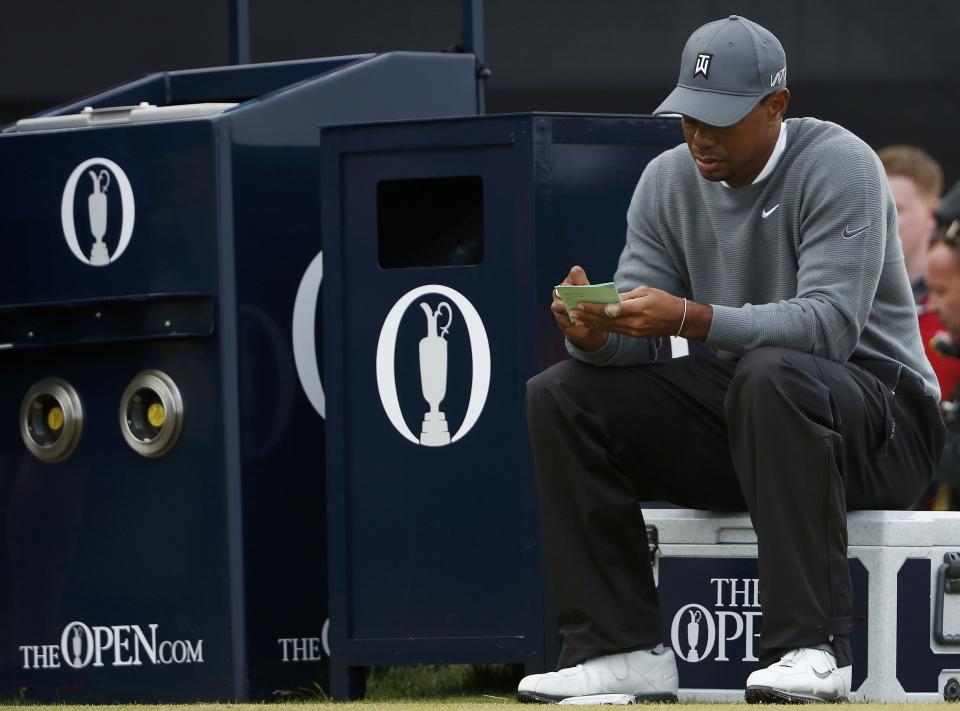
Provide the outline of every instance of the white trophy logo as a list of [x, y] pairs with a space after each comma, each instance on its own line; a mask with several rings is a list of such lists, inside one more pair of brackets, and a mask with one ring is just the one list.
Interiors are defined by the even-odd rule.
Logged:
[[[378, 389], [382, 404], [390, 422], [404, 438], [415, 444], [435, 447], [448, 445], [464, 437], [477, 422], [485, 404], [490, 382], [491, 362], [488, 338], [480, 316], [470, 301], [458, 291], [442, 285], [427, 285], [413, 289], [402, 297], [389, 312], [382, 327], [378, 343], [376, 364]], [[404, 419], [399, 403], [396, 384], [395, 363], [396, 342], [401, 321], [408, 308], [417, 302], [428, 320], [426, 335], [419, 341], [419, 374], [422, 394], [430, 409], [423, 417], [420, 437], [415, 436]], [[472, 368], [471, 391], [464, 419], [456, 433], [451, 434], [445, 413], [440, 410], [440, 403], [446, 398], [449, 366], [447, 337], [454, 319], [453, 306], [459, 310], [470, 341]], [[429, 295], [439, 295], [442, 299], [434, 310], [429, 303], [420, 299]]]
[[88, 206], [90, 230], [95, 239], [90, 256], [89, 263], [94, 266], [102, 266], [109, 263], [109, 254], [106, 246], [102, 241], [107, 229], [107, 197], [106, 193], [110, 184], [110, 173], [106, 169], [102, 169], [98, 172], [89, 169], [88, 173], [93, 183], [93, 190], [88, 198]]
[[[420, 386], [423, 390], [423, 398], [431, 408], [423, 417], [423, 425], [420, 432], [420, 443], [432, 447], [441, 447], [446, 444], [450, 444], [450, 432], [447, 428], [447, 418], [440, 410], [440, 403], [447, 394], [447, 342], [444, 338], [450, 330], [450, 325], [453, 321], [453, 311], [447, 301], [441, 301], [436, 311], [431, 311], [428, 302], [420, 301], [420, 307], [427, 316], [427, 336], [420, 339]], [[437, 318], [445, 308], [447, 312], [447, 324], [437, 332]]]
[[686, 660], [693, 662], [699, 661], [697, 646], [699, 642], [700, 632], [700, 622], [702, 615], [701, 610], [690, 610], [690, 620], [687, 625], [687, 638], [689, 647], [689, 651]]
[[[61, 223], [66, 241], [73, 254], [81, 261], [92, 266], [105, 266], [115, 261], [123, 254], [131, 240], [135, 217], [135, 203], [131, 185], [124, 171], [114, 162], [105, 158], [92, 158], [83, 162], [73, 170], [66, 183], [61, 202]], [[82, 247], [77, 232], [74, 216], [74, 205], [79, 181], [85, 174], [92, 182], [92, 189], [87, 198], [89, 237], [84, 237], [84, 245], [89, 245], [89, 257], [86, 248]], [[109, 228], [108, 215], [108, 198], [115, 193], [119, 196], [122, 213], [117, 247], [111, 256], [104, 240]]]
[[75, 626], [73, 629], [73, 633], [71, 641], [71, 650], [73, 654], [73, 661], [71, 666], [77, 668], [83, 665], [81, 654], [83, 646], [81, 634], [81, 630], [79, 626]]

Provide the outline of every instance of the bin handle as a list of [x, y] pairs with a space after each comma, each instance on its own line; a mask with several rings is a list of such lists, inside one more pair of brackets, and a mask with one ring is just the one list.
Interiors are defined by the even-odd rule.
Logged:
[[[956, 552], [944, 553], [944, 563], [938, 568], [936, 588], [936, 599], [934, 613], [933, 633], [937, 642], [946, 645], [960, 645], [960, 634], [946, 634], [943, 629], [943, 620], [944, 598], [947, 593], [953, 594], [960, 592], [960, 579], [960, 553]], [[948, 572], [952, 573], [948, 579]]]

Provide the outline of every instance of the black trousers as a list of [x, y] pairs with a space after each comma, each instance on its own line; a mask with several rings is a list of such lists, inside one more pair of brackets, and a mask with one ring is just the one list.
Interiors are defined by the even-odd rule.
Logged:
[[639, 501], [662, 500], [697, 509], [749, 512], [758, 538], [760, 592], [763, 620], [759, 649], [762, 663], [771, 664], [787, 649], [833, 642], [840, 667], [851, 663], [852, 589], [847, 558], [846, 511], [858, 509], [905, 509], [921, 494], [939, 458], [945, 436], [935, 399], [923, 393], [922, 380], [890, 364], [866, 362], [842, 364], [798, 351], [769, 347], [749, 351], [736, 362], [694, 357], [628, 368], [599, 368], [571, 360], [561, 362], [528, 381], [527, 416], [538, 480], [545, 561], [557, 611], [562, 647], [558, 669], [601, 655], [646, 647], [662, 642], [660, 614]]

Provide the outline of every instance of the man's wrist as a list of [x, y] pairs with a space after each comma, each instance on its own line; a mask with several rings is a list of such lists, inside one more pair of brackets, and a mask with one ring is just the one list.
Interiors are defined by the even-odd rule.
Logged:
[[609, 334], [604, 331], [591, 331], [585, 338], [574, 340], [567, 337], [567, 340], [577, 348], [585, 352], [595, 352], [604, 346], [608, 340]]
[[686, 315], [681, 329], [678, 335], [687, 339], [700, 342], [705, 342], [710, 330], [713, 312], [711, 306], [698, 303], [688, 299], [686, 305]]

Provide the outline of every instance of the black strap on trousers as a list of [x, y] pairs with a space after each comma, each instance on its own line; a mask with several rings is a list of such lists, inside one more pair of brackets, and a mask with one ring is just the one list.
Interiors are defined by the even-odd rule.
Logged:
[[935, 399], [925, 394], [919, 377], [878, 363], [841, 363], [789, 349], [766, 347], [749, 351], [736, 362], [694, 357], [628, 368], [598, 368], [572, 360], [561, 362], [528, 381], [527, 416], [538, 481], [545, 560], [563, 643], [558, 668], [571, 666], [599, 655], [650, 646], [662, 642], [659, 606], [650, 565], [640, 501], [662, 500], [697, 509], [749, 512], [758, 538], [760, 592], [763, 620], [759, 649], [763, 664], [773, 663], [787, 649], [833, 641], [840, 667], [851, 663], [849, 640], [853, 602], [847, 555], [846, 511], [858, 509], [905, 509], [919, 496], [940, 456], [944, 434]]

